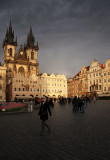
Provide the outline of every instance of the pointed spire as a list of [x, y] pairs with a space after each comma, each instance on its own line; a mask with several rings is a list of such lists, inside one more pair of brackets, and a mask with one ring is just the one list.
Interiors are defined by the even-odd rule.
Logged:
[[12, 32], [12, 28], [11, 19], [10, 21], [9, 28], [7, 28], [6, 36], [5, 37], [5, 41], [3, 45], [7, 44], [8, 42], [8, 44], [17, 45], [17, 41], [14, 42], [14, 29]]
[[9, 31], [10, 32], [12, 32], [12, 26], [11, 21], [10, 19]]
[[27, 39], [27, 45], [28, 47], [32, 47], [33, 49], [35, 40], [32, 30], [32, 27], [30, 27], [30, 31], [28, 36]]

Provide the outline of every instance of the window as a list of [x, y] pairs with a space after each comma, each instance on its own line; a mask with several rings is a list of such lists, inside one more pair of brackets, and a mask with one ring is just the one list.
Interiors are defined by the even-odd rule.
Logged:
[[0, 83], [0, 89], [2, 89], [2, 85]]
[[96, 73], [96, 76], [98, 76], [98, 73]]
[[37, 88], [38, 93], [39, 92], [39, 88]]
[[104, 79], [104, 83], [106, 83], [106, 79]]
[[34, 59], [34, 52], [31, 52], [31, 59]]
[[21, 89], [24, 91], [25, 91], [25, 88]]
[[99, 85], [99, 90], [101, 90], [101, 85]]
[[22, 88], [17, 89], [20, 91], [21, 89]]
[[0, 79], [2, 79], [2, 75], [0, 75]]
[[106, 87], [104, 87], [104, 91], [106, 91]]
[[104, 73], [104, 76], [106, 76], [106, 73]]
[[9, 52], [9, 56], [12, 57], [12, 48], [10, 48], [8, 52]]
[[96, 80], [96, 84], [98, 84], [98, 80]]
[[99, 79], [99, 83], [101, 83], [101, 79]]
[[16, 91], [16, 88], [14, 88], [14, 91]]
[[108, 72], [108, 75], [110, 75], [110, 72]]

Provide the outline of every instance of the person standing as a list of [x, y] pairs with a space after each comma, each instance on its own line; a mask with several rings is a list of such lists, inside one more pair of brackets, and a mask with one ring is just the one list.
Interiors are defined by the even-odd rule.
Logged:
[[49, 105], [49, 103], [47, 99], [45, 98], [47, 97], [43, 97], [41, 100], [41, 104], [40, 109], [38, 115], [39, 116], [40, 114], [41, 123], [41, 127], [42, 127], [40, 135], [42, 136], [44, 133], [44, 129], [45, 127], [48, 128], [49, 133], [51, 128], [50, 126], [50, 124], [49, 126], [46, 122], [48, 119], [48, 114], [49, 112], [50, 116], [52, 115], [51, 112]]
[[78, 101], [77, 96], [75, 96], [72, 101], [73, 107], [73, 112], [78, 112]]

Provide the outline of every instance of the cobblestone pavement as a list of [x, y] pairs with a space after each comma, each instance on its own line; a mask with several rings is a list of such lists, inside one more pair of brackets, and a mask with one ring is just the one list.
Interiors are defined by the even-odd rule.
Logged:
[[52, 126], [50, 135], [47, 130], [44, 135], [40, 136], [41, 123], [39, 118], [37, 114], [38, 114], [38, 110], [34, 110], [34, 112], [30, 113], [20, 113], [0, 114], [0, 160], [110, 160], [110, 100], [106, 101], [99, 100], [94, 104], [89, 104], [85, 109], [85, 113], [72, 113], [72, 105], [58, 106], [60, 105], [56, 104], [52, 110], [53, 116], [49, 119], [48, 123]]

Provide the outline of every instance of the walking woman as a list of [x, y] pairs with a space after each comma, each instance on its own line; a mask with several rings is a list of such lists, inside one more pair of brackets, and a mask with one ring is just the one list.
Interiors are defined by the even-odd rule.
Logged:
[[40, 133], [41, 137], [44, 133], [44, 127], [47, 127], [49, 132], [50, 132], [51, 127], [46, 123], [46, 120], [48, 120], [48, 113], [49, 113], [51, 117], [51, 110], [50, 109], [48, 99], [47, 101], [46, 97], [43, 97], [41, 100], [41, 104], [40, 109], [38, 115], [40, 115], [42, 129], [41, 130], [41, 135]]

